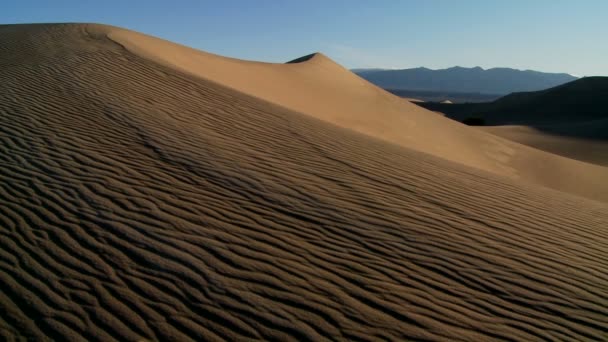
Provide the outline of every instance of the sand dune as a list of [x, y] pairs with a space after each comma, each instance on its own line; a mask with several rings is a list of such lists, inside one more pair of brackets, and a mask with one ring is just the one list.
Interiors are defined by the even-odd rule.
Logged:
[[[243, 61], [210, 54], [132, 31], [98, 26], [101, 36], [108, 30], [107, 36], [130, 51], [147, 59], [200, 78], [206, 79], [298, 112], [393, 143], [514, 179], [527, 181], [594, 199], [608, 201], [608, 182], [603, 182], [608, 176], [608, 169], [585, 164], [532, 149], [492, 135], [479, 132], [430, 112], [383, 90], [362, 79], [321, 54], [313, 54], [287, 64], [277, 64]], [[576, 182], [566, 181], [579, 173], [586, 177], [578, 177]]]
[[[459, 121], [464, 118], [474, 116], [483, 117], [487, 125], [502, 125], [513, 124], [533, 126], [551, 126], [568, 123], [581, 123], [608, 119], [605, 100], [608, 95], [608, 77], [586, 77], [552, 88], [540, 91], [530, 92], [513, 93], [491, 102], [483, 103], [465, 103], [452, 106], [444, 106], [438, 103], [422, 103], [421, 106], [442, 112]], [[584, 131], [577, 129], [570, 133], [574, 136], [586, 135]], [[604, 134], [600, 136], [595, 132], [594, 137], [608, 138], [604, 124], [602, 124]], [[562, 130], [562, 134], [571, 132]]]
[[[554, 167], [545, 177], [571, 171], [582, 189], [596, 185], [598, 199], [605, 195], [603, 182], [592, 183], [603, 169], [557, 157], [480, 132], [412, 106], [362, 82], [360, 88], [315, 84], [322, 75], [329, 82], [355, 83], [335, 75], [337, 66], [322, 56], [280, 67], [257, 63], [260, 69], [294, 70], [282, 74], [295, 94], [270, 98], [252, 70], [251, 90], [236, 81], [247, 68], [235, 69], [235, 79], [223, 80], [196, 70], [188, 72], [150, 55], [154, 47], [133, 33], [100, 25], [0, 25], [0, 297], [0, 336], [6, 339], [111, 341], [116, 340], [471, 340], [606, 340], [608, 317], [607, 204], [501, 175], [490, 162], [525, 154], [526, 163], [541, 155], [535, 168]], [[354, 122], [334, 104], [332, 96], [306, 92], [318, 86], [322, 91], [361, 93], [360, 106], [376, 104], [382, 111], [353, 110]], [[572, 178], [563, 177], [551, 183], [555, 186], [573, 187]], [[457, 157], [439, 158], [462, 149]], [[303, 85], [291, 79], [303, 76]]]
[[486, 125], [492, 125], [481, 129], [509, 140], [566, 157], [608, 167], [608, 116], [605, 100], [608, 95], [608, 77], [586, 77], [554, 88], [533, 92], [514, 93], [489, 103], [479, 103], [457, 104], [453, 106], [436, 103], [419, 103], [422, 107], [440, 112], [458, 121], [462, 121], [467, 118], [482, 118]]
[[[582, 138], [581, 136], [592, 135], [595, 130], [600, 134], [605, 133], [608, 128], [608, 119], [603, 122], [587, 122], [580, 124], [572, 124], [556, 125], [552, 126], [553, 134], [540, 129], [527, 126], [511, 126], [513, 125], [478, 127], [483, 131], [529, 146], [573, 159], [604, 166], [608, 166], [608, 141], [601, 139]], [[563, 129], [569, 132], [566, 134], [559, 134], [555, 131]], [[572, 133], [580, 130], [581, 134]]]

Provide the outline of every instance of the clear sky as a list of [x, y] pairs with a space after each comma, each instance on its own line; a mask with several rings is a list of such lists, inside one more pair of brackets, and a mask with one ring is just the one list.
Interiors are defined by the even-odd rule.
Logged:
[[566, 72], [579, 76], [608, 75], [608, 0], [510, 0], [506, 1], [482, 0], [411, 0], [242, 0], [189, 1], [85, 0], [74, 1], [58, 0], [3, 0], [0, 10], [0, 23], [59, 22], [94, 22], [116, 25], [164, 38], [210, 52], [238, 58], [271, 62], [283, 62], [316, 51], [322, 52], [348, 68], [365, 67], [394, 68], [418, 67], [441, 68], [453, 66], [509, 67], [552, 72]]

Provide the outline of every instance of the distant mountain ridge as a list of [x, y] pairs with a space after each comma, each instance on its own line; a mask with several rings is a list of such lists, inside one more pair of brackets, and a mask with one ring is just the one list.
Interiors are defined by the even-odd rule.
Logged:
[[396, 70], [380, 69], [352, 69], [352, 71], [368, 81], [386, 89], [449, 92], [464, 92], [486, 94], [498, 94], [505, 95], [513, 92], [532, 91], [540, 90], [560, 85], [579, 78], [566, 73], [547, 73], [530, 70], [520, 70], [508, 68], [492, 68], [486, 70], [480, 67], [469, 68], [456, 66], [451, 68], [434, 70], [422, 67]]

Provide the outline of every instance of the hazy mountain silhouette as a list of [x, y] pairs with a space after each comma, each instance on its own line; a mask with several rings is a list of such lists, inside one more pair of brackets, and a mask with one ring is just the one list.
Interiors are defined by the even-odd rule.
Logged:
[[370, 69], [353, 69], [352, 71], [367, 80], [385, 89], [393, 89], [447, 92], [462, 92], [488, 94], [499, 94], [503, 95], [514, 92], [541, 90], [563, 84], [577, 79], [577, 77], [563, 73], [546, 73], [529, 70], [519, 70], [508, 68], [494, 68], [486, 70], [480, 67], [466, 68], [456, 66], [448, 69], [432, 70], [424, 67], [398, 70]]

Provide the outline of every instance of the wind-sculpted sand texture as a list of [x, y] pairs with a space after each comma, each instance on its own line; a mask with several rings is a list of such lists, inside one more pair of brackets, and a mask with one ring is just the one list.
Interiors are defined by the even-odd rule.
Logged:
[[105, 37], [106, 27], [79, 25], [0, 26], [0, 335], [5, 339], [110, 341], [115, 340], [459, 340], [600, 340], [608, 338], [608, 259], [606, 254], [608, 218], [607, 204], [499, 176], [356, 133], [152, 62], [129, 52]]
[[433, 113], [387, 92], [373, 85], [337, 64], [322, 54], [317, 53], [299, 58], [287, 64], [276, 64], [246, 61], [215, 55], [146, 35], [128, 30], [97, 26], [89, 30], [97, 30], [130, 51], [147, 59], [196, 77], [205, 79], [342, 127], [347, 128], [406, 147], [514, 179], [538, 184], [589, 198], [608, 202], [608, 168], [590, 165], [544, 152], [489, 134], [482, 133]]

